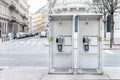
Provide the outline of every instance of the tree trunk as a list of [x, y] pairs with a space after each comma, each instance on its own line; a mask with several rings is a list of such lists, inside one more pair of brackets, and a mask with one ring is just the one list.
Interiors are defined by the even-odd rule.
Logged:
[[114, 41], [114, 14], [111, 14], [110, 17], [110, 22], [111, 20], [110, 25], [111, 32], [110, 43], [110, 48], [112, 48]]

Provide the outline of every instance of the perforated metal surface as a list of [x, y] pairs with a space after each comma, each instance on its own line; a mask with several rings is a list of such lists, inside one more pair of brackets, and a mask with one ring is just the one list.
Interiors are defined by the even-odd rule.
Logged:
[[57, 68], [56, 70], [55, 68], [55, 72], [65, 72], [65, 73], [69, 72], [69, 69], [61, 69]]

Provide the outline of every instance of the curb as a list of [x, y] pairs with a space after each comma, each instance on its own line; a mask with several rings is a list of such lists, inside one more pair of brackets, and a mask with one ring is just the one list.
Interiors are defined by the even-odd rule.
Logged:
[[[113, 44], [113, 46], [120, 46], [120, 44]], [[109, 46], [111, 44], [102, 44], [105, 45]]]
[[103, 50], [120, 50], [120, 48], [103, 48]]
[[50, 45], [48, 44], [42, 43], [43, 45], [48, 46]]

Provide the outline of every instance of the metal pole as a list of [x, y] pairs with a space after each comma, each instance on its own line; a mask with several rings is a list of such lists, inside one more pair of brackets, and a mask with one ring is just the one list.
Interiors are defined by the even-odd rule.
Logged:
[[73, 45], [72, 43], [73, 47], [73, 65], [74, 65], [73, 69], [73, 73], [76, 74], [78, 73], [78, 25], [77, 20], [78, 22], [78, 16], [74, 15], [73, 18]]
[[[102, 40], [100, 43], [100, 57], [99, 55], [100, 60], [99, 65], [100, 63], [100, 68], [102, 68]], [[100, 27], [99, 30], [100, 28], [99, 33], [102, 38], [102, 22], [100, 17], [100, 25], [99, 23]]]
[[71, 17], [73, 17], [72, 20], [72, 25], [73, 23], [72, 28], [72, 61], [73, 73], [74, 71], [74, 16]]
[[50, 46], [51, 48], [50, 39], [50, 27], [49, 29], [49, 37], [48, 35], [49, 41], [49, 72], [50, 74], [51, 64], [51, 51]]

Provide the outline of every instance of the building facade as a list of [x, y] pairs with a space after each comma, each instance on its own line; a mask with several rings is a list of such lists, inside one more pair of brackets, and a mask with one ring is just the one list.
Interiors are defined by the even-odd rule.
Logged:
[[39, 10], [36, 12], [31, 16], [32, 20], [31, 19], [32, 23], [32, 33], [37, 33], [41, 32], [41, 25], [42, 21], [41, 20], [42, 14], [41, 10]]
[[28, 16], [29, 12], [28, 9], [29, 11], [29, 6], [25, 0], [0, 0], [0, 25], [1, 25], [0, 27], [1, 37], [7, 37], [8, 35], [8, 33], [12, 33], [14, 34], [21, 31], [22, 32], [28, 31]]
[[49, 14], [48, 10], [48, 6], [47, 5], [41, 8], [42, 16], [42, 20], [41, 27], [42, 31], [47, 31], [48, 27], [49, 20], [48, 19], [48, 12]]
[[45, 6], [41, 8], [32, 15], [31, 14], [32, 21], [31, 19], [32, 25], [32, 32], [34, 33], [38, 33], [42, 31], [46, 31], [48, 28], [47, 29], [48, 25], [48, 21], [49, 23], [48, 18], [48, 6]]

